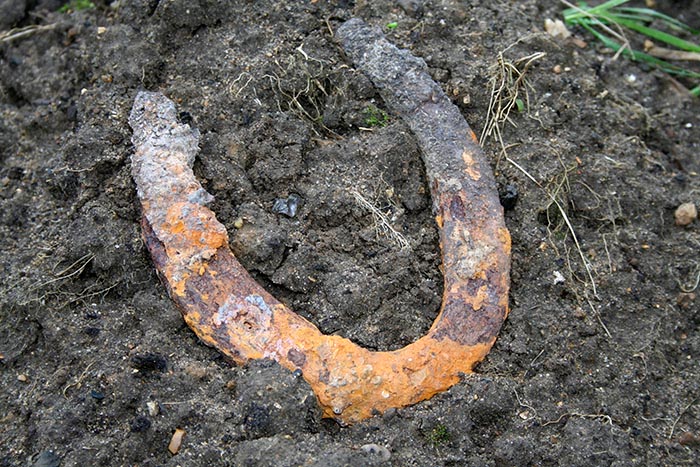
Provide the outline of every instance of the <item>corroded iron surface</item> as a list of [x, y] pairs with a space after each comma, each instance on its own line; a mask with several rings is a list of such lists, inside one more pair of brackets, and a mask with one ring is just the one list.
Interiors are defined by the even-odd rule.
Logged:
[[441, 311], [426, 336], [400, 350], [373, 353], [344, 338], [322, 334], [312, 323], [297, 315], [263, 289], [238, 262], [229, 248], [227, 231], [207, 206], [212, 199], [193, 175], [191, 166], [198, 149], [198, 131], [178, 122], [174, 103], [160, 93], [139, 92], [130, 116], [135, 151], [131, 168], [143, 209], [142, 224], [145, 242], [169, 292], [188, 324], [202, 340], [240, 364], [252, 359], [271, 358], [290, 370], [299, 370], [313, 389], [326, 416], [344, 423], [353, 423], [392, 408], [414, 404], [450, 387], [485, 357], [494, 342], [507, 313], [510, 242], [491, 171], [467, 123], [427, 72], [423, 61], [387, 43], [381, 33], [354, 19], [339, 27], [337, 35], [349, 58], [378, 88], [388, 107], [407, 122], [422, 148], [442, 250], [444, 278], [444, 293]]

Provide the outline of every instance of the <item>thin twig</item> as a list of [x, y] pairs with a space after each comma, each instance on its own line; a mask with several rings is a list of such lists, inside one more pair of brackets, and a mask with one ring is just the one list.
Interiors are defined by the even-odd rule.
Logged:
[[63, 396], [68, 399], [67, 391], [71, 388], [74, 387], [80, 388], [84, 380], [87, 376], [90, 369], [95, 363], [94, 361], [88, 364], [87, 366], [73, 383], [66, 385], [62, 391]]
[[585, 419], [602, 420], [605, 424], [609, 424], [611, 427], [614, 426], [612, 418], [608, 415], [600, 414], [584, 414], [576, 412], [562, 414], [557, 420], [552, 420], [542, 423], [543, 427], [548, 425], [557, 424], [567, 417], [577, 417]]
[[514, 389], [514, 393], [517, 401], [520, 406], [528, 409], [532, 412], [532, 416], [527, 418], [526, 420], [536, 419], [537, 417], [537, 410], [532, 406], [522, 401], [517, 391], [517, 390]]
[[698, 399], [694, 399], [687, 405], [683, 408], [673, 422], [667, 439], [671, 439], [673, 436], [676, 426], [680, 419], [687, 411], [692, 405], [694, 405], [697, 400]]

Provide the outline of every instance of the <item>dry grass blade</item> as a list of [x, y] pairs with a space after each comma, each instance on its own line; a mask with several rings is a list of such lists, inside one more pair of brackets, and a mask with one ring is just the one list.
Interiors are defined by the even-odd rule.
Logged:
[[700, 53], [687, 51], [682, 51], [661, 47], [654, 45], [650, 40], [645, 43], [645, 52], [654, 57], [668, 60], [689, 61], [700, 61]]
[[358, 205], [369, 212], [372, 216], [377, 237], [384, 237], [402, 250], [407, 250], [411, 249], [410, 244], [406, 237], [394, 228], [389, 218], [382, 210], [356, 190], [352, 190], [351, 193]]
[[70, 278], [77, 275], [81, 274], [85, 267], [96, 257], [91, 252], [83, 256], [61, 271], [55, 274], [54, 278], [30, 287], [30, 291], [36, 290], [44, 287], [50, 284]]
[[0, 33], [0, 43], [13, 41], [21, 38], [26, 37], [37, 32], [45, 31], [54, 29], [57, 25], [55, 22], [54, 24], [44, 25], [32, 25], [20, 28], [16, 28], [6, 31]]
[[271, 87], [275, 93], [278, 107], [281, 112], [290, 111], [298, 117], [314, 124], [328, 134], [334, 134], [323, 122], [324, 109], [327, 101], [336, 89], [326, 89], [330, 84], [328, 77], [335, 72], [329, 69], [330, 62], [310, 56], [300, 45], [295, 49], [299, 55], [290, 57], [286, 63], [274, 62], [278, 71], [270, 71], [261, 78], [269, 79]]
[[593, 294], [596, 298], [598, 298], [596, 285], [592, 273], [592, 269], [581, 248], [578, 238], [569, 218], [559, 200], [542, 186], [534, 177], [515, 161], [510, 158], [506, 155], [506, 160], [520, 171], [543, 191], [557, 208], [569, 231], [576, 246], [578, 253], [585, 268], [592, 288]]
[[[490, 136], [497, 140], [501, 149], [501, 156], [521, 172], [545, 193], [551, 205], [556, 207], [573, 239], [579, 257], [584, 266], [594, 297], [598, 298], [597, 289], [593, 274], [592, 267], [583, 252], [576, 232], [562, 204], [555, 193], [548, 190], [525, 169], [507, 155], [507, 148], [502, 137], [502, 129], [506, 122], [516, 125], [509, 117], [513, 109], [522, 110], [529, 109], [529, 91], [533, 89], [527, 80], [526, 73], [536, 61], [542, 59], [546, 54], [542, 52], [537, 52], [513, 61], [505, 60], [504, 51], [499, 53], [498, 60], [491, 79], [492, 86], [491, 95], [484, 128], [480, 140], [481, 146]], [[608, 337], [612, 337], [608, 329], [602, 321], [597, 311], [586, 295], [586, 301]], [[566, 178], [560, 183], [569, 183]], [[557, 191], [562, 187], [558, 186]]]
[[537, 52], [513, 61], [506, 59], [500, 51], [491, 80], [491, 95], [486, 119], [486, 123], [479, 141], [482, 146], [487, 138], [493, 136], [499, 141], [505, 154], [505, 150], [501, 135], [501, 130], [504, 124], [508, 122], [515, 126], [514, 122], [509, 118], [513, 109], [520, 110], [522, 106], [529, 109], [529, 91], [531, 87], [526, 78], [526, 73], [535, 61], [542, 59], [546, 54], [542, 52]]

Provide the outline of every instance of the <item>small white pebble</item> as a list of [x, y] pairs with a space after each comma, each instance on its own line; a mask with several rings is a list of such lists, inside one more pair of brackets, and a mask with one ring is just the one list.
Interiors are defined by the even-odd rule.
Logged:
[[151, 417], [156, 417], [159, 413], [159, 406], [157, 402], [155, 401], [149, 401], [148, 403], [147, 401], [148, 412]]
[[566, 282], [565, 281], [565, 279], [563, 275], [558, 271], [554, 271], [553, 273], [554, 277], [553, 282], [554, 285], [558, 284]]

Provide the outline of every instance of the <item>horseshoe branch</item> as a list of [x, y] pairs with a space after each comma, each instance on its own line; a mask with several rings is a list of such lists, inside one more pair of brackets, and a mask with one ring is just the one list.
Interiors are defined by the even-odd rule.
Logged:
[[316, 395], [325, 415], [344, 423], [353, 423], [392, 408], [412, 405], [452, 386], [488, 354], [507, 314], [510, 254], [510, 236], [506, 229], [491, 170], [467, 123], [439, 86], [427, 75], [425, 62], [390, 44], [380, 32], [353, 18], [337, 30], [337, 38], [358, 71], [365, 73], [378, 89], [388, 108], [407, 123], [421, 146], [432, 198], [432, 206], [440, 234], [444, 280], [444, 293], [440, 313], [426, 335], [400, 350], [372, 352], [340, 336], [322, 334], [315, 325], [299, 316], [264, 290], [237, 261], [228, 245], [228, 232], [206, 205], [214, 198], [202, 188], [191, 169], [198, 147], [199, 131], [178, 121], [174, 103], [160, 93], [138, 92], [130, 117], [135, 151], [132, 157], [132, 172], [142, 207], [142, 226], [145, 243], [169, 293], [191, 328], [205, 342], [240, 364], [253, 359], [272, 359], [292, 371], [299, 370]]

